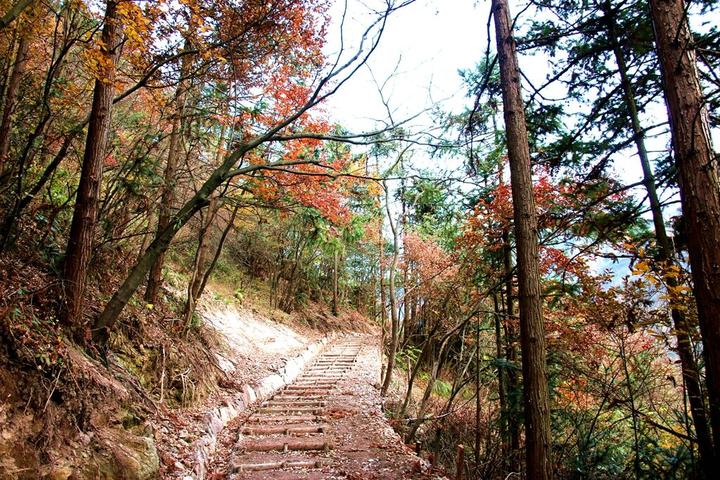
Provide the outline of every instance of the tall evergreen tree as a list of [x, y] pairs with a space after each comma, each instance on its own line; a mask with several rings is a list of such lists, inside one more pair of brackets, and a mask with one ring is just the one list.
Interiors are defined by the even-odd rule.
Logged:
[[547, 480], [553, 477], [551, 454], [549, 397], [547, 379], [545, 342], [538, 258], [538, 231], [532, 184], [529, 144], [520, 84], [520, 76], [509, 8], [506, 0], [494, 0], [492, 4], [500, 69], [503, 106], [511, 180], [517, 254], [520, 327], [520, 340], [522, 353], [523, 393], [525, 414], [526, 466], [529, 478]]
[[679, 174], [680, 193], [689, 252], [694, 290], [703, 342], [710, 413], [716, 457], [720, 439], [720, 173], [717, 156], [712, 149], [707, 111], [699, 78], [694, 49], [694, 40], [686, 17], [687, 6], [683, 0], [650, 0], [651, 14], [662, 75], [668, 114], [670, 121], [674, 156]]

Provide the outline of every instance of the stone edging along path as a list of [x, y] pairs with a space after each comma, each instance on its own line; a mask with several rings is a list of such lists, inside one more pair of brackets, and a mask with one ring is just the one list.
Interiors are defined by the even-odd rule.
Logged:
[[205, 435], [192, 444], [194, 462], [192, 478], [196, 480], [205, 480], [208, 464], [217, 447], [217, 436], [228, 423], [257, 402], [265, 401], [285, 385], [293, 382], [309, 361], [315, 357], [322, 348], [333, 336], [321, 339], [311, 344], [299, 355], [288, 360], [277, 372], [266, 377], [259, 381], [256, 387], [245, 384], [241, 392], [237, 393], [234, 398], [226, 401], [226, 406], [212, 408], [205, 416]]

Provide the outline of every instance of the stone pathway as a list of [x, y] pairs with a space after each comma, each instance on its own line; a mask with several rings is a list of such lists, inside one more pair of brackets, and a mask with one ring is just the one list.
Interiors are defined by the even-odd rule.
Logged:
[[362, 479], [400, 479], [441, 478], [425, 473], [427, 465], [407, 448], [385, 420], [380, 408], [380, 398], [375, 384], [379, 365], [379, 355], [373, 337], [356, 335], [342, 338], [334, 345], [327, 346], [314, 362], [296, 380], [258, 407], [252, 415], [226, 429], [224, 443], [208, 478], [236, 480], [275, 479], [279, 480]]

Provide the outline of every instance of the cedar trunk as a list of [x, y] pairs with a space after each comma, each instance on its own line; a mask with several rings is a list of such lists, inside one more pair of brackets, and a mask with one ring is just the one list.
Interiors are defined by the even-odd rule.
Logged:
[[680, 195], [687, 236], [693, 282], [704, 349], [709, 407], [714, 443], [714, 458], [718, 457], [717, 449], [720, 444], [720, 184], [717, 159], [712, 149], [708, 124], [708, 114], [705, 106], [698, 75], [692, 37], [687, 20], [685, 2], [681, 0], [650, 0], [651, 12], [671, 128], [673, 149], [679, 175]]
[[527, 130], [521, 93], [515, 42], [512, 35], [509, 8], [506, 0], [493, 0], [497, 47], [500, 69], [508, 153], [510, 168], [517, 253], [519, 306], [525, 419], [526, 463], [528, 478], [546, 480], [552, 478], [550, 434], [550, 420], [546, 366], [545, 339], [538, 262], [538, 239], [537, 220], [534, 202]]
[[[644, 139], [644, 131], [641, 125], [633, 88], [628, 73], [628, 69], [624, 54], [617, 40], [618, 36], [616, 25], [610, 2], [606, 0], [604, 13], [609, 36], [617, 64], [623, 90], [624, 100], [627, 108], [635, 143], [643, 173], [643, 183], [648, 195], [655, 231], [655, 235], [658, 247], [658, 260], [669, 265], [676, 263], [672, 244], [667, 234], [660, 201], [657, 191], [655, 179], [649, 159]], [[708, 427], [704, 401], [700, 383], [699, 369], [693, 353], [691, 334], [695, 329], [680, 309], [672, 307], [670, 313], [673, 321], [677, 344], [677, 352], [680, 360], [682, 373], [700, 454], [700, 463], [706, 477], [710, 478], [715, 470], [711, 433]], [[671, 289], [678, 284], [673, 278], [668, 278], [668, 285]]]
[[82, 304], [88, 267], [92, 250], [94, 234], [97, 216], [101, 181], [112, 109], [116, 68], [122, 31], [117, 10], [118, 3], [114, 0], [109, 0], [106, 7], [103, 31], [101, 53], [109, 60], [95, 82], [92, 105], [80, 179], [65, 258], [64, 269], [65, 298], [66, 304], [64, 319], [69, 323], [75, 323], [80, 319], [82, 312]]

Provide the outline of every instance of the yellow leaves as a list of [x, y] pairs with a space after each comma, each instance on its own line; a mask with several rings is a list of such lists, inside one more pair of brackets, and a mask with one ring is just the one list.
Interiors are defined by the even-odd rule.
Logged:
[[107, 53], [101, 40], [98, 40], [95, 47], [84, 52], [85, 67], [94, 78], [102, 82], [107, 82], [109, 72], [115, 67], [111, 56]]
[[680, 284], [682, 285], [671, 286], [667, 286], [667, 289], [670, 294], [676, 296], [682, 296], [691, 294], [691, 290], [688, 286]]
[[650, 271], [650, 267], [646, 262], [642, 261], [634, 265], [632, 269], [632, 274], [635, 275], [643, 275]]
[[125, 35], [130, 46], [134, 50], [144, 51], [148, 48], [145, 39], [148, 35], [150, 31], [150, 22], [145, 16], [142, 10], [135, 2], [129, 1], [121, 1], [117, 7], [117, 12], [121, 26], [124, 30]]

